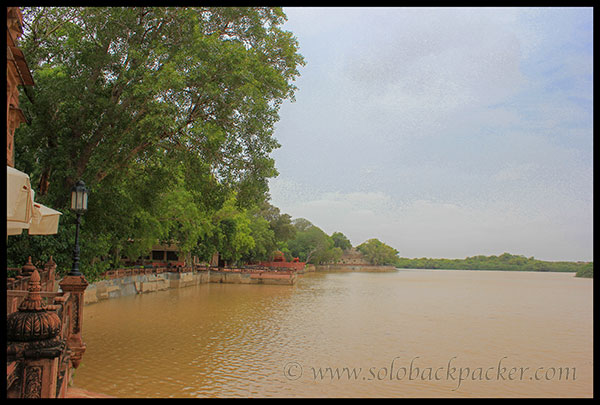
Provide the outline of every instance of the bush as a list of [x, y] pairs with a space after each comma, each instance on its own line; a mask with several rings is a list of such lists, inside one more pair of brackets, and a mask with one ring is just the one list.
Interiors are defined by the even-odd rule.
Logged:
[[585, 265], [576, 272], [575, 276], [578, 277], [589, 278], [593, 278], [593, 262], [592, 262]]

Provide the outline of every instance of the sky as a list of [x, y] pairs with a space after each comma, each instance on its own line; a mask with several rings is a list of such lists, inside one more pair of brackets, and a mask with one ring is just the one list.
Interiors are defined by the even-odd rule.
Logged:
[[274, 135], [282, 146], [272, 154], [280, 175], [270, 181], [271, 203], [294, 218], [305, 218], [327, 233], [342, 232], [355, 246], [374, 237], [398, 250], [400, 257], [461, 258], [478, 255], [499, 255], [505, 252], [543, 260], [593, 261], [593, 49], [593, 8], [326, 8], [284, 7], [288, 20], [282, 28], [293, 33], [306, 62], [296, 81], [295, 101], [283, 103]]

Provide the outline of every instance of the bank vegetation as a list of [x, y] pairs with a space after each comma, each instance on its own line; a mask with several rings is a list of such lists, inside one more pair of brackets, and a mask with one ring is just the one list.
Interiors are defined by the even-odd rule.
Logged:
[[397, 258], [396, 267], [401, 268], [426, 269], [439, 269], [482, 270], [530, 271], [551, 272], [572, 272], [576, 273], [578, 277], [592, 277], [593, 273], [593, 263], [589, 262], [545, 261], [539, 260], [532, 257], [504, 253], [498, 256], [493, 255], [487, 256], [480, 255], [461, 259], [443, 259], [421, 258], [410, 259], [406, 258]]

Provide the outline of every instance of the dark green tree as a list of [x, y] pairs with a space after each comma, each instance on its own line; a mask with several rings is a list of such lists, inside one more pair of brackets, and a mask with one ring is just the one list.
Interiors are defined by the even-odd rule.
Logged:
[[274, 234], [275, 240], [279, 242], [285, 242], [295, 237], [296, 229], [292, 223], [291, 218], [289, 214], [281, 213], [279, 208], [274, 206], [267, 201], [263, 201], [258, 207], [257, 215], [259, 215], [269, 222], [269, 225]]

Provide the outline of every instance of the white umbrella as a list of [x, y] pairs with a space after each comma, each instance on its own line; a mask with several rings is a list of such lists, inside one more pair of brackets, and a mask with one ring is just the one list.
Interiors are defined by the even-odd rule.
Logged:
[[29, 176], [26, 174], [7, 165], [7, 235], [16, 235], [21, 234], [23, 229], [28, 229], [30, 235], [41, 235], [56, 234], [58, 231], [58, 224], [61, 213], [53, 209], [38, 203], [34, 201], [35, 192], [31, 188]]
[[56, 234], [58, 231], [58, 225], [60, 216], [62, 213], [53, 209], [38, 203], [34, 203], [34, 214], [28, 231], [30, 235], [43, 235]]
[[22, 229], [28, 229], [33, 216], [33, 205], [32, 192], [29, 177], [28, 175], [13, 168], [7, 165], [7, 235], [21, 234]]

